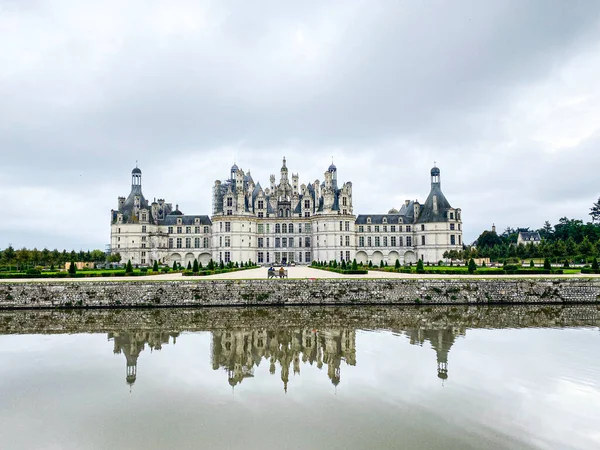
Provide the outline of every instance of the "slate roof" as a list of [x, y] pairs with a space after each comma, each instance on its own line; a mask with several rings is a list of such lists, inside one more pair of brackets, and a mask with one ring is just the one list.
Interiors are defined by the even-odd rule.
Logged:
[[[357, 216], [355, 224], [364, 225], [368, 224], [373, 225], [403, 224], [405, 223], [409, 224], [413, 221], [407, 221], [405, 217], [398, 214], [368, 214], [362, 215], [362, 214]], [[371, 217], [371, 221], [369, 224], [366, 220]], [[387, 219], [387, 224], [382, 220], [385, 218]]]
[[[448, 215], [448, 210], [452, 208], [442, 192], [439, 184], [433, 184], [429, 195], [425, 203], [421, 205], [419, 216], [416, 222], [419, 223], [446, 222], [449, 220]], [[437, 211], [434, 211], [433, 204], [433, 199], [435, 195], [437, 198]]]
[[526, 231], [528, 232], [522, 231], [520, 232], [519, 233], [519, 238], [524, 241], [541, 241], [541, 237], [539, 233], [540, 232], [533, 231], [535, 232]]
[[199, 217], [199, 225], [213, 225], [208, 215], [176, 215], [170, 214], [164, 219], [159, 221], [159, 225], [178, 225], [177, 219], [181, 219], [181, 225], [197, 225], [194, 220]]

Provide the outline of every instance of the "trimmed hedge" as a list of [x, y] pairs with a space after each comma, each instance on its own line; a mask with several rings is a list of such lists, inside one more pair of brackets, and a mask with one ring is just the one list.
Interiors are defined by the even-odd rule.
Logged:
[[600, 274], [600, 270], [593, 269], [589, 268], [582, 268], [581, 271], [582, 274]]
[[316, 269], [332, 272], [343, 274], [354, 275], [361, 275], [368, 274], [368, 270], [364, 269], [358, 269], [354, 270], [350, 269], [345, 269], [328, 267], [324, 267], [311, 265], [310, 267]]

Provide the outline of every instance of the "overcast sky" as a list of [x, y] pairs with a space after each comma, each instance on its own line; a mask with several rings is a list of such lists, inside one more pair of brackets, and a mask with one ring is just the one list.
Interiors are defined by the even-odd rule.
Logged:
[[101, 248], [110, 240], [110, 211], [130, 189], [130, 172], [138, 160], [143, 173], [143, 192], [147, 198], [164, 198], [188, 214], [211, 214], [211, 192], [215, 179], [226, 177], [234, 160], [266, 188], [270, 173], [278, 174], [285, 155], [291, 172], [299, 173], [301, 184], [321, 179], [333, 156], [339, 180], [354, 182], [354, 213], [383, 213], [409, 199], [424, 201], [429, 191], [429, 170], [436, 160], [441, 170], [443, 191], [452, 205], [462, 208], [466, 243], [493, 225], [540, 228], [546, 219], [555, 224], [562, 215], [588, 220], [589, 208], [600, 194], [596, 171], [600, 164], [600, 1], [586, 1], [399, 1], [164, 1], [0, 0], [0, 205], [0, 247]]

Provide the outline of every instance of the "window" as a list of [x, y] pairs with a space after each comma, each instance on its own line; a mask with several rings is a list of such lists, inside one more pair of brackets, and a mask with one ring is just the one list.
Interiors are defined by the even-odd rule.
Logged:
[[370, 247], [372, 246], [372, 238], [370, 235], [367, 239], [367, 246]]
[[302, 252], [299, 252], [298, 255], [298, 262], [302, 262]]
[[310, 200], [305, 200], [304, 203], [304, 208], [309, 209], [310, 207]]
[[456, 224], [452, 223], [450, 225], [450, 230], [455, 230], [455, 225]]
[[258, 218], [263, 218], [264, 216], [263, 212], [258, 212]]
[[367, 224], [370, 224], [371, 222], [371, 218], [369, 217], [367, 217]]
[[345, 236], [345, 246], [349, 247], [350, 245], [350, 236]]
[[142, 242], [146, 242], [147, 237], [146, 236], [142, 236], [141, 239]]
[[345, 209], [343, 209], [342, 213], [343, 215], [347, 215], [347, 210]]
[[185, 244], [186, 248], [191, 248], [191, 238], [186, 238], [185, 240]]
[[263, 263], [264, 261], [264, 252], [258, 252], [258, 263]]
[[375, 232], [380, 232], [380, 228], [377, 224], [374, 228], [375, 230]]
[[280, 238], [278, 237], [276, 238], [275, 239], [275, 246], [276, 248], [280, 248], [281, 244], [280, 246]]
[[275, 227], [275, 232], [276, 234], [280, 234], [281, 232], [281, 226], [280, 224], [276, 224]]
[[310, 223], [306, 223], [305, 226], [305, 231], [306, 233], [310, 233], [311, 231], [311, 225]]
[[227, 210], [227, 215], [230, 216], [232, 215], [232, 210]]
[[173, 238], [169, 238], [168, 242], [168, 246], [169, 248], [173, 248]]
[[458, 244], [461, 245], [462, 245], [461, 241], [461, 237], [462, 236], [458, 235]]
[[461, 228], [461, 224], [458, 224], [458, 229], [460, 232]]
[[452, 245], [455, 245], [456, 244], [455, 239], [455, 235], [450, 235], [450, 242], [451, 240], [450, 244]]
[[195, 226], [194, 232], [195, 234], [199, 234], [200, 232], [200, 228], [199, 226]]
[[388, 240], [387, 236], [384, 236], [383, 239], [383, 246], [386, 247], [387, 247], [388, 241]]
[[423, 224], [421, 224], [421, 231], [425, 231], [425, 225]]
[[393, 247], [397, 246], [396, 245], [396, 236], [391, 236], [390, 239], [390, 245]]
[[282, 241], [282, 247], [285, 247], [283, 248], [287, 247], [287, 238], [283, 238], [281, 239]]
[[385, 225], [387, 223], [387, 219], [385, 216], [382, 221]]
[[266, 262], [269, 263], [270, 261], [270, 253], [268, 252], [266, 252]]
[[347, 206], [347, 197], [343, 197], [342, 205], [345, 206]]
[[302, 233], [302, 225], [300, 222], [298, 225], [298, 233]]
[[177, 228], [177, 233], [180, 234], [182, 233], [182, 228], [183, 227], [179, 226]]
[[310, 217], [310, 213], [309, 211], [305, 211], [304, 216], [306, 218]]
[[345, 230], [346, 232], [350, 231], [350, 223], [351, 222], [347, 221], [345, 223]]
[[219, 238], [219, 247], [222, 247], [223, 243], [223, 238], [221, 235]]
[[264, 238], [260, 237], [258, 238], [258, 242], [257, 244], [258, 248], [263, 248], [264, 246]]
[[168, 232], [169, 234], [173, 234], [173, 226], [169, 226], [168, 228]]
[[401, 247], [403, 246], [403, 239], [400, 235], [400, 237], [398, 237], [398, 246]]
[[294, 231], [293, 232], [294, 228], [293, 223], [290, 223], [288, 226], [288, 231], [289, 233], [293, 233]]
[[225, 222], [225, 232], [230, 232], [231, 230], [231, 222]]
[[364, 236], [360, 236], [359, 239], [359, 245], [360, 247], [364, 247]]
[[406, 238], [406, 245], [407, 247], [411, 247], [412, 245], [412, 237], [408, 236]]
[[290, 247], [294, 247], [294, 238], [290, 237], [288, 240], [289, 246]]
[[346, 251], [346, 261], [350, 261], [350, 251]]
[[203, 237], [203, 246], [204, 248], [208, 248], [209, 246], [209, 238], [205, 237], [204, 239]]
[[341, 220], [339, 223], [339, 231], [343, 231], [343, 223]]
[[390, 227], [390, 231], [393, 233], [394, 232], [396, 232], [396, 227], [395, 225], [391, 225]]
[[194, 247], [196, 248], [200, 248], [200, 238], [196, 237], [195, 239], [194, 237]]
[[380, 238], [381, 237], [377, 236], [375, 238], [375, 246], [378, 247], [380, 246]]
[[270, 238], [267, 237], [266, 242], [266, 246], [267, 248], [270, 247]]
[[310, 247], [311, 243], [310, 245], [310, 237], [305, 237], [305, 245], [303, 246], [308, 247]]
[[421, 236], [421, 245], [425, 245], [425, 236]]
[[209, 233], [209, 228], [208, 226], [204, 226], [204, 231], [202, 232], [206, 233], [204, 234]]
[[259, 200], [258, 203], [258, 209], [264, 209], [264, 202], [263, 200]]
[[177, 238], [176, 242], [177, 246], [177, 248], [182, 248], [182, 238]]
[[340, 251], [340, 261], [343, 260], [343, 256], [344, 252], [342, 251]]
[[142, 243], [141, 246], [141, 248], [146, 248], [146, 244], [144, 243]]
[[454, 213], [452, 212], [450, 212], [450, 219], [454, 219]]
[[144, 226], [146, 225], [142, 226], [142, 233], [146, 233], [146, 226]]
[[[121, 233], [121, 228], [118, 228], [118, 233]], [[168, 227], [171, 228], [172, 230], [172, 227]]]
[[285, 223], [281, 225], [281, 232], [283, 233], [287, 233], [287, 223], [286, 225]]
[[191, 228], [192, 227], [188, 226], [186, 228], [186, 233], [189, 234], [191, 233]]
[[225, 236], [225, 247], [231, 247], [231, 240], [230, 236]]
[[401, 234], [402, 230], [402, 226], [400, 224], [398, 227], [398, 232], [400, 232]]
[[311, 259], [310, 252], [305, 252], [305, 262], [310, 262]]
[[225, 204], [229, 207], [232, 207], [233, 203], [233, 201], [232, 197], [228, 197], [226, 200], [227, 203]]
[[408, 225], [406, 227], [406, 232], [411, 232], [411, 227], [412, 226]]
[[365, 232], [364, 231], [364, 226], [360, 225], [359, 228], [359, 230], [357, 230], [361, 233]]
[[231, 252], [229, 251], [225, 251], [224, 257], [224, 261], [225, 263], [229, 263], [231, 260]]
[[340, 246], [343, 246], [343, 236], [340, 235]]
[[257, 233], [262, 234], [264, 233], [264, 224], [257, 224]]

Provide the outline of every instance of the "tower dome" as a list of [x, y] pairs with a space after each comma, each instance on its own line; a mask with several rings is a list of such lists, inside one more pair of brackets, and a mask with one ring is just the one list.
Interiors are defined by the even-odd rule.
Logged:
[[142, 173], [141, 168], [140, 170], [137, 166], [132, 170], [132, 174], [140, 174]]
[[434, 166], [431, 170], [431, 176], [439, 176], [440, 174], [440, 169], [436, 166]]
[[236, 172], [239, 170], [239, 166], [238, 168], [237, 164], [234, 163], [231, 168], [231, 172]]
[[333, 163], [329, 166], [328, 171], [331, 172], [336, 172], [337, 170], [336, 166]]

